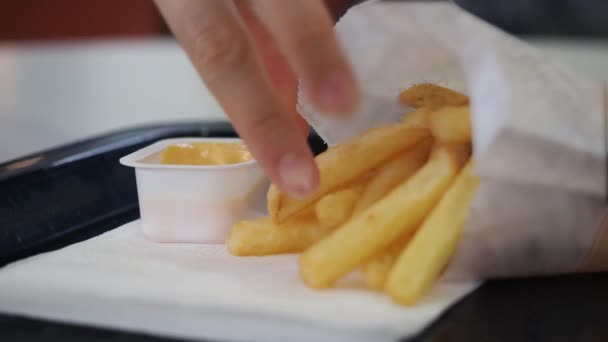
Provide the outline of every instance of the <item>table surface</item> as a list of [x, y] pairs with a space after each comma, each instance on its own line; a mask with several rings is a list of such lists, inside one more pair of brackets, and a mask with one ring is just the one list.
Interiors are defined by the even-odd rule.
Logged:
[[[184, 54], [174, 41], [169, 39], [147, 40], [99, 41], [63, 44], [0, 45], [0, 162], [95, 135], [135, 125], [190, 119], [220, 119], [226, 116], [200, 80]], [[537, 38], [526, 38], [531, 43], [547, 53], [549, 57], [559, 60], [594, 79], [608, 81], [608, 40], [566, 40]]]

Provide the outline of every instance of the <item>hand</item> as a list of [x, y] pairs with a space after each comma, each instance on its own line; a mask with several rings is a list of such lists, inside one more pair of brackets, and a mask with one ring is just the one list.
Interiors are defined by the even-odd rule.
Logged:
[[304, 90], [318, 110], [337, 115], [348, 114], [356, 108], [359, 94], [355, 79], [333, 31], [333, 20], [326, 5], [335, 13], [346, 11], [348, 0], [323, 1], [319, 0], [156, 0], [157, 5], [177, 38], [210, 91], [214, 95], [253, 154], [274, 183], [284, 191], [296, 197], [306, 196], [315, 190], [319, 182], [319, 175], [307, 142], [308, 126], [296, 111], [298, 77], [302, 81]]

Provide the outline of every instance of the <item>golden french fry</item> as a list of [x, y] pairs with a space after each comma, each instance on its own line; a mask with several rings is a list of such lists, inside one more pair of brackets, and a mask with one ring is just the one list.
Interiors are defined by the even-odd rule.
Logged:
[[429, 128], [429, 114], [431, 111], [429, 108], [423, 107], [415, 110], [406, 114], [402, 121], [406, 125], [410, 127], [425, 128]]
[[370, 288], [378, 290], [383, 290], [385, 285], [386, 280], [393, 266], [409, 240], [409, 235], [407, 239], [401, 239], [394, 243], [386, 250], [363, 265], [362, 272], [363, 280]]
[[361, 194], [364, 184], [360, 183], [326, 195], [315, 204], [315, 212], [320, 225], [327, 228], [334, 228], [347, 221], [351, 216], [354, 207]]
[[440, 144], [441, 147], [449, 151], [450, 155], [452, 155], [458, 166], [461, 167], [465, 165], [469, 160], [471, 156], [472, 152], [472, 148], [471, 144], [464, 143], [466, 144]]
[[434, 137], [439, 141], [443, 143], [471, 143], [472, 137], [470, 110], [468, 106], [446, 106], [430, 113], [429, 118], [429, 126]]
[[428, 162], [408, 180], [400, 185], [373, 205], [306, 250], [300, 257], [300, 272], [303, 279], [309, 286], [316, 288], [322, 288], [330, 286], [337, 280], [376, 255], [400, 237], [412, 233], [434, 206], [447, 188], [457, 172], [457, 166], [453, 158], [446, 149], [439, 148], [433, 152]]
[[363, 134], [351, 140], [331, 148], [319, 155], [316, 159], [320, 174], [320, 185], [314, 194], [305, 199], [295, 199], [280, 191], [274, 185], [270, 187], [268, 194], [268, 209], [273, 222], [279, 223], [318, 201], [323, 196], [345, 185], [353, 182], [398, 153], [406, 151], [425, 139], [429, 139], [430, 135], [427, 129], [411, 128], [401, 123], [384, 126], [369, 130]]
[[380, 167], [375, 175], [365, 187], [353, 210], [353, 215], [359, 214], [388, 193], [395, 187], [403, 182], [416, 172], [427, 160], [431, 149], [432, 143], [429, 139], [420, 143], [414, 148], [402, 154], [395, 157]]
[[458, 106], [463, 105], [468, 105], [470, 99], [465, 95], [447, 88], [432, 84], [419, 84], [409, 88], [400, 93], [399, 98], [400, 103], [416, 108], [427, 107], [433, 109], [448, 105]]
[[390, 274], [386, 284], [386, 289], [395, 301], [408, 305], [416, 303], [432, 286], [434, 282], [448, 263], [456, 248], [469, 212], [469, 207], [480, 181], [473, 171], [472, 162], [469, 162], [462, 170], [434, 210], [430, 214], [416, 233], [397, 261]]
[[261, 219], [242, 221], [235, 224], [231, 231], [227, 241], [227, 246], [230, 253], [239, 256], [256, 256], [300, 252], [308, 247], [332, 230], [321, 226], [320, 226], [314, 214], [308, 214], [303, 216], [299, 215], [288, 220], [284, 223], [279, 225], [275, 224], [267, 217]]

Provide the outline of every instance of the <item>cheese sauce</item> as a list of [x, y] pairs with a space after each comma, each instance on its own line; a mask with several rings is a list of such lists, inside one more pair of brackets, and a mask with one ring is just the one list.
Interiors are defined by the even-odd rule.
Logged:
[[198, 142], [196, 143], [190, 143], [170, 145], [164, 150], [162, 158], [162, 164], [183, 165], [225, 165], [242, 163], [254, 159], [243, 143], [225, 142]]

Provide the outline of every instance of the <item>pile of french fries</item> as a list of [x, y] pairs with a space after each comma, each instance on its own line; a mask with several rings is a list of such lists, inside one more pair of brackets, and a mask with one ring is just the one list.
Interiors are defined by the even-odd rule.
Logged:
[[269, 217], [236, 223], [227, 241], [229, 252], [239, 256], [256, 256], [300, 252], [300, 272], [303, 280], [308, 286], [319, 289], [330, 287], [343, 277], [359, 269], [366, 284], [372, 289], [385, 291], [398, 303], [412, 305], [419, 301], [432, 287], [447, 265], [456, 248], [468, 215], [469, 207], [479, 183], [473, 171], [471, 156], [471, 122], [468, 96], [433, 84], [422, 84], [407, 89], [399, 95], [399, 102], [414, 108], [401, 122], [372, 129], [351, 140], [330, 148], [316, 158], [320, 173], [320, 187], [311, 197], [296, 200], [272, 185], [268, 193]]

